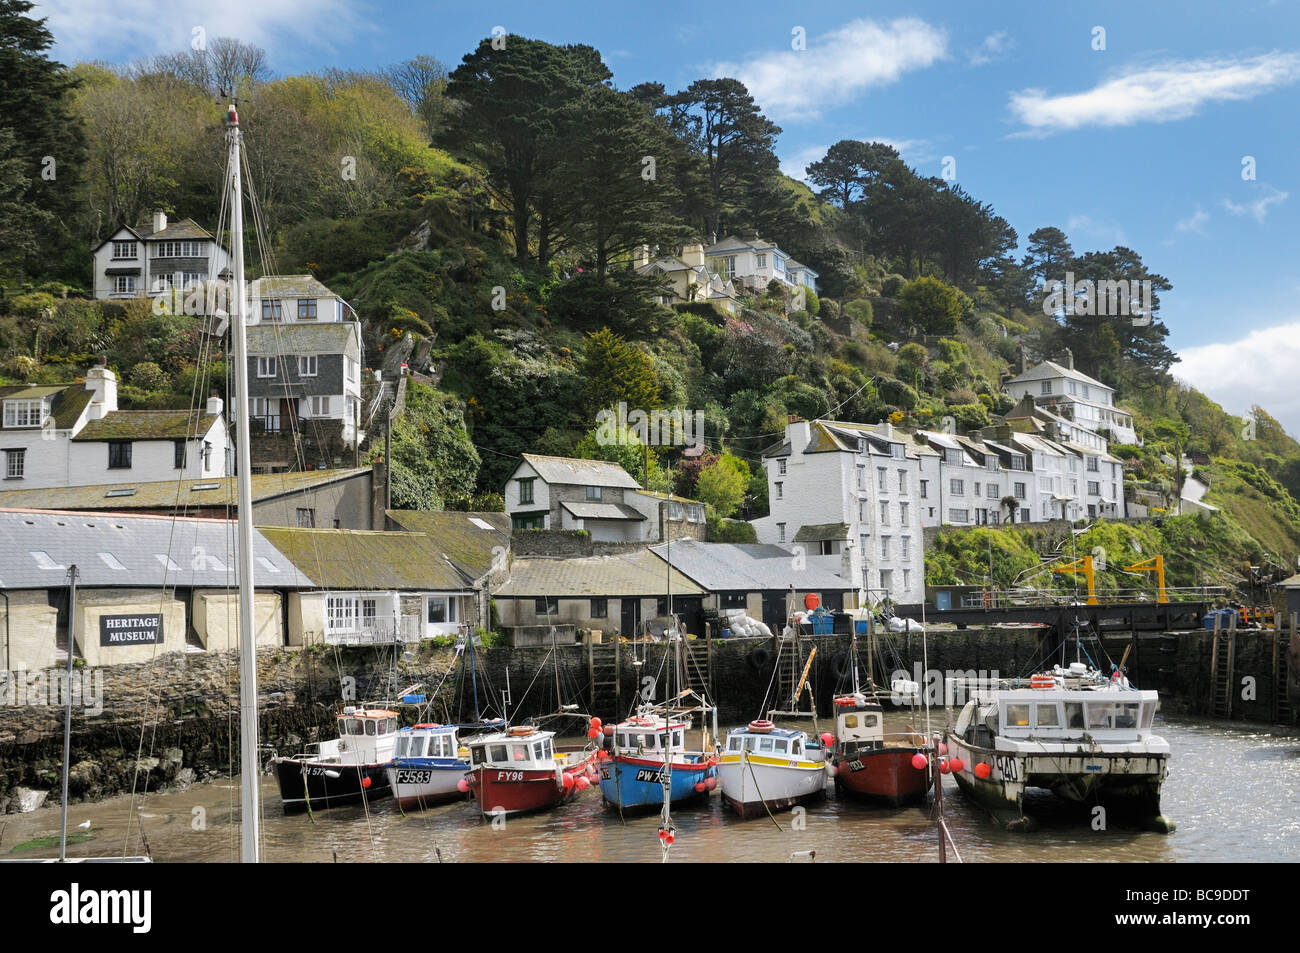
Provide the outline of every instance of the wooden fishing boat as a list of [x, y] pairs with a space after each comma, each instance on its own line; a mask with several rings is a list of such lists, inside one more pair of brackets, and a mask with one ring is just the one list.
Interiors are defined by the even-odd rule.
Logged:
[[469, 739], [470, 769], [467, 782], [482, 812], [491, 815], [509, 815], [548, 810], [574, 797], [589, 786], [597, 777], [594, 747], [562, 747], [555, 746], [555, 733], [530, 726], [516, 726], [503, 731]]
[[883, 711], [880, 702], [860, 692], [834, 696], [836, 727], [832, 756], [836, 790], [871, 801], [896, 806], [914, 803], [924, 798], [931, 786], [930, 771], [915, 769], [912, 759], [924, 746], [924, 739], [907, 734], [887, 739], [883, 727]]
[[729, 730], [718, 766], [719, 783], [726, 802], [744, 819], [783, 810], [824, 796], [827, 780], [825, 753], [821, 745], [810, 740], [805, 732], [775, 726], [770, 720], [756, 720], [746, 726]]
[[600, 764], [600, 783], [603, 800], [624, 811], [662, 808], [664, 800], [664, 782], [668, 783], [670, 805], [697, 799], [706, 799], [717, 784], [717, 760], [710, 752], [685, 750], [685, 734], [690, 726], [688, 721], [647, 708], [627, 720], [613, 726], [611, 753]]
[[337, 716], [339, 738], [311, 745], [299, 755], [272, 758], [285, 814], [358, 802], [364, 797], [372, 800], [388, 796], [391, 790], [387, 769], [392, 759], [397, 733], [397, 714], [385, 709], [360, 709], [350, 706]]

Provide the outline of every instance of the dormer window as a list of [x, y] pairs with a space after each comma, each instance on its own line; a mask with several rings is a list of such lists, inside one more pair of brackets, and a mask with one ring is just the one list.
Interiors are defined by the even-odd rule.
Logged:
[[31, 400], [13, 400], [4, 402], [4, 427], [9, 428], [40, 427], [47, 413], [47, 399], [33, 399]]

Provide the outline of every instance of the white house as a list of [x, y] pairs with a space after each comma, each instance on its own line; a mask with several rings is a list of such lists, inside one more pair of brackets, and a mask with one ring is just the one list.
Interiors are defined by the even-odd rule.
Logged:
[[815, 292], [818, 273], [807, 266], [794, 261], [776, 245], [756, 238], [749, 242], [733, 236], [707, 246], [704, 251], [706, 265], [710, 273], [718, 274], [725, 280], [736, 281], [760, 292], [773, 279], [792, 289], [807, 287]]
[[173, 410], [117, 410], [117, 376], [105, 366], [90, 369], [84, 383], [44, 386], [13, 385], [0, 388], [3, 417], [0, 426], [0, 450], [4, 458], [4, 490], [97, 485], [140, 481], [142, 474], [150, 480], [219, 478], [232, 472], [229, 434], [219, 397], [210, 397], [203, 411]]
[[769, 516], [753, 521], [759, 542], [804, 546], [809, 563], [836, 571], [875, 599], [887, 594], [897, 603], [921, 603], [924, 589], [924, 562], [920, 496], [921, 460], [908, 436], [898, 433], [887, 423], [872, 425], [836, 421], [792, 419], [787, 425], [785, 440], [762, 454], [769, 482]]
[[189, 218], [169, 225], [165, 212], [156, 210], [149, 221], [133, 227], [123, 226], [93, 250], [93, 297], [97, 299], [125, 299], [141, 297], [219, 277], [228, 268], [230, 255], [210, 234]]
[[706, 508], [700, 502], [645, 490], [618, 464], [604, 461], [525, 454], [503, 489], [506, 513], [511, 517], [512, 530], [584, 530], [597, 542], [647, 542], [682, 536], [701, 538], [706, 534]]
[[[1047, 361], [1025, 371], [1005, 383], [1004, 390], [1018, 401], [1028, 396], [1040, 407], [1051, 411], [1104, 441], [1096, 448], [1107, 449], [1106, 440], [1130, 445], [1137, 442], [1132, 413], [1115, 405], [1115, 389], [1075, 369], [1072, 352], [1066, 349], [1064, 365]], [[1079, 440], [1080, 446], [1094, 446], [1093, 441]]]

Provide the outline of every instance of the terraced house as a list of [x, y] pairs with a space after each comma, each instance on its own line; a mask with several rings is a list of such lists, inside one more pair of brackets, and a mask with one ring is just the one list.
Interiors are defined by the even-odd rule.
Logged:
[[253, 440], [250, 447], [253, 472], [269, 472], [350, 465], [353, 450], [364, 437], [361, 415], [363, 349], [360, 323], [349, 305], [310, 275], [267, 276], [251, 283], [249, 322], [247, 334], [248, 376]]
[[218, 478], [231, 473], [231, 446], [221, 398], [211, 396], [202, 410], [119, 410], [117, 406], [117, 376], [103, 364], [89, 370], [84, 381], [50, 386], [12, 385], [0, 388], [0, 451], [4, 466], [3, 490], [85, 486], [142, 479]]

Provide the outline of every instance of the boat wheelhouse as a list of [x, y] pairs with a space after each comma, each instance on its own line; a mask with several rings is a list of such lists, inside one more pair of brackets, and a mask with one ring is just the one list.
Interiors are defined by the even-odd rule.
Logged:
[[386, 769], [391, 760], [398, 729], [398, 718], [395, 712], [385, 709], [356, 708], [348, 706], [336, 718], [339, 738], [307, 745], [307, 750], [295, 756], [272, 758], [280, 790], [285, 813], [329, 807], [357, 801], [365, 797], [372, 799], [387, 796], [390, 790]]
[[874, 801], [897, 806], [923, 799], [930, 787], [931, 775], [928, 770], [919, 771], [913, 767], [912, 758], [925, 746], [924, 739], [911, 733], [887, 738], [883, 724], [884, 713], [879, 701], [859, 691], [834, 697], [836, 721], [835, 741], [832, 752], [836, 790]]
[[1010, 830], [1030, 830], [1034, 822], [1024, 813], [1024, 792], [1028, 787], [1043, 788], [1070, 802], [1099, 804], [1150, 829], [1169, 833], [1175, 825], [1160, 812], [1160, 792], [1170, 754], [1170, 744], [1151, 730], [1159, 704], [1157, 691], [1137, 691], [1077, 664], [1066, 670], [1055, 668], [1052, 674], [1035, 675], [1028, 685], [1018, 681], [995, 688], [976, 688], [946, 737], [950, 756], [962, 760], [961, 771], [954, 772], [959, 786], [986, 806]]
[[468, 757], [462, 756], [458, 735], [458, 726], [423, 723], [399, 729], [394, 744], [392, 761], [387, 770], [387, 777], [394, 796], [402, 808], [420, 808], [458, 799], [463, 793], [458, 786], [470, 768]]
[[484, 814], [515, 814], [550, 809], [584, 791], [597, 776], [593, 748], [574, 746], [559, 747], [555, 743], [555, 733], [530, 726], [516, 726], [503, 731], [467, 739], [470, 757], [469, 787]]
[[664, 782], [670, 784], [669, 803], [674, 804], [708, 796], [717, 784], [717, 759], [704, 751], [685, 751], [686, 732], [690, 729], [690, 722], [669, 712], [665, 715], [654, 709], [647, 709], [613, 727], [610, 757], [600, 764], [600, 782], [603, 800], [621, 810], [661, 808], [664, 801]]
[[810, 740], [805, 732], [776, 726], [771, 721], [756, 720], [746, 726], [729, 730], [718, 768], [721, 789], [726, 801], [744, 818], [757, 816], [768, 811], [784, 810], [825, 795], [827, 777], [825, 753], [821, 745]]

